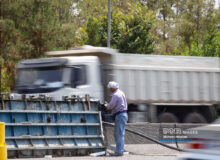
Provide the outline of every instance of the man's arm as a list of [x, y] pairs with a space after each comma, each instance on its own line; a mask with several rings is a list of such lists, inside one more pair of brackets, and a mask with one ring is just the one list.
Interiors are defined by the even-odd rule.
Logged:
[[110, 103], [109, 102], [106, 106], [107, 110], [113, 109], [116, 105], [117, 100], [117, 96], [115, 95], [113, 95], [111, 100]]

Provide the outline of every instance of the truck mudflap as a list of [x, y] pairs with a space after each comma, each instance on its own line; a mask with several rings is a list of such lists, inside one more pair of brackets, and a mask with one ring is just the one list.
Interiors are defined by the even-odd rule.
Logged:
[[1, 97], [0, 110], [0, 121], [5, 122], [6, 128], [6, 139], [8, 154], [8, 158], [35, 157], [43, 157], [47, 155], [58, 156], [67, 156], [86, 155], [92, 152], [97, 152], [105, 150], [103, 130], [102, 125], [101, 114], [99, 111], [99, 101], [86, 98], [70, 98], [63, 101], [57, 101], [37, 99], [32, 99], [12, 100]]

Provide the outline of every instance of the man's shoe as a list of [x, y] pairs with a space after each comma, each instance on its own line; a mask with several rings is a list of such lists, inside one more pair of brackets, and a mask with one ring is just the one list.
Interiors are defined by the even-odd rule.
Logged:
[[110, 153], [110, 156], [122, 156], [124, 155], [116, 152], [114, 153]]

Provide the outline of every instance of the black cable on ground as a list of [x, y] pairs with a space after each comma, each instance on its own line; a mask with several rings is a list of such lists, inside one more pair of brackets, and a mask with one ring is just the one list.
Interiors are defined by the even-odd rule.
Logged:
[[[131, 133], [135, 134], [139, 136], [147, 139], [153, 142], [161, 145], [167, 148], [172, 149], [178, 151], [185, 152], [185, 150], [179, 148], [173, 147], [169, 145], [163, 143], [155, 139], [149, 137], [139, 132], [131, 130], [132, 129], [125, 128], [125, 130]], [[104, 124], [111, 126], [114, 126], [114, 124], [107, 122], [103, 121], [103, 125]]]

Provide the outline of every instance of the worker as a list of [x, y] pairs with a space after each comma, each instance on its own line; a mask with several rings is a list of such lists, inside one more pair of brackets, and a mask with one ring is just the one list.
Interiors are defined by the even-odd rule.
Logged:
[[116, 145], [115, 153], [110, 155], [113, 156], [123, 156], [124, 148], [124, 142], [125, 126], [128, 119], [127, 110], [127, 102], [124, 93], [120, 90], [119, 89], [119, 84], [116, 82], [112, 81], [108, 83], [108, 88], [112, 94], [112, 96], [111, 101], [107, 104], [105, 104], [106, 109], [109, 110], [111, 109], [115, 120], [114, 134]]

